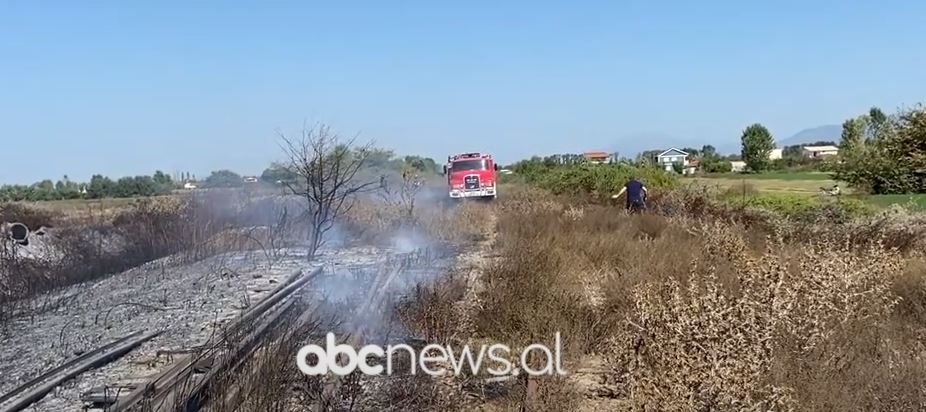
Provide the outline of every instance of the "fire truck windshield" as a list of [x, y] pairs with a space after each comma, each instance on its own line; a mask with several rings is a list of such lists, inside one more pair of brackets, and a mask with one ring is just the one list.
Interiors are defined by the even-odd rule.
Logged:
[[475, 160], [462, 160], [453, 162], [451, 166], [451, 170], [455, 172], [457, 171], [480, 170], [486, 170], [486, 163], [484, 159], [477, 159]]

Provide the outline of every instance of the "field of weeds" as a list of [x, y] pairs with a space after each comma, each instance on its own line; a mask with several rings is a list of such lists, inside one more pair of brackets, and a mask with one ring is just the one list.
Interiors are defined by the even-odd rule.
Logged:
[[482, 397], [481, 410], [637, 410], [670, 411], [717, 410], [925, 410], [926, 406], [926, 265], [922, 251], [922, 219], [915, 216], [882, 216], [875, 220], [830, 224], [771, 222], [756, 217], [736, 219], [732, 211], [719, 212], [693, 206], [675, 207], [672, 216], [653, 214], [631, 216], [612, 206], [568, 204], [542, 195], [516, 191], [490, 207], [497, 218], [497, 234], [472, 311], [468, 336], [434, 319], [441, 308], [462, 304], [467, 298], [450, 292], [462, 284], [437, 284], [421, 294], [421, 306], [417, 324], [430, 326], [435, 339], [504, 342], [515, 347], [541, 341], [551, 346], [555, 331], [562, 333], [567, 370], [581, 370], [594, 359], [600, 364], [592, 383], [571, 377], [512, 380], [498, 390], [501, 396]]
[[[490, 383], [474, 375], [384, 379], [350, 378], [339, 395], [355, 410], [654, 410], [663, 411], [722, 410], [926, 410], [926, 266], [923, 217], [899, 209], [861, 218], [826, 209], [799, 219], [721, 203], [682, 189], [652, 194], [652, 213], [630, 216], [617, 206], [512, 185], [497, 202], [446, 203], [423, 197], [418, 204], [384, 202], [373, 198], [359, 199], [338, 223], [327, 240], [330, 248], [367, 245], [408, 252], [431, 246], [450, 247], [460, 252], [456, 265], [397, 291], [387, 313], [392, 333], [425, 343], [461, 345], [506, 344], [516, 352], [535, 342], [554, 347], [553, 336], [560, 333], [567, 376], [526, 378], [522, 376]], [[6, 210], [26, 220], [58, 229], [47, 256], [34, 260], [6, 254], [3, 261], [4, 312], [8, 317], [37, 309], [15, 306], [27, 297], [88, 280], [169, 254], [194, 261], [231, 250], [261, 251], [271, 265], [275, 251], [306, 238], [297, 205], [288, 205], [284, 199], [235, 197], [218, 199], [172, 198], [142, 202], [109, 219], [87, 220], [80, 226], [65, 226], [36, 210]], [[294, 336], [266, 363], [253, 367], [262, 378], [249, 384], [248, 405], [257, 405], [273, 393], [275, 409], [300, 411], [280, 388], [298, 381], [306, 403], [318, 402], [318, 382], [300, 379], [287, 359], [304, 340]], [[86, 267], [77, 273], [66, 268]]]

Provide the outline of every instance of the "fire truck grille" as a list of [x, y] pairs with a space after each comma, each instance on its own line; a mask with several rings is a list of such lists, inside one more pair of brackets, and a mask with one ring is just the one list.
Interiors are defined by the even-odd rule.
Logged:
[[475, 189], [479, 188], [479, 180], [478, 176], [466, 176], [464, 179], [464, 188], [467, 189]]

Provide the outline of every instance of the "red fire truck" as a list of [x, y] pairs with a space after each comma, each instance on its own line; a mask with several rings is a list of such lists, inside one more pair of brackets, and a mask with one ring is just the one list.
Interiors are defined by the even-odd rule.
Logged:
[[448, 156], [447, 163], [444, 167], [444, 173], [447, 178], [450, 198], [458, 199], [465, 198], [474, 198], [493, 199], [497, 196], [496, 177], [497, 165], [489, 154], [479, 153], [464, 153]]

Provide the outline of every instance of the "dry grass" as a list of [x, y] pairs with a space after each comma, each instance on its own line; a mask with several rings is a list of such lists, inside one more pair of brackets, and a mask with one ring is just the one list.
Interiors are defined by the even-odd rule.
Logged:
[[[711, 205], [685, 205], [685, 211], [670, 217], [659, 215], [630, 216], [613, 207], [560, 203], [541, 196], [512, 196], [492, 207], [498, 216], [497, 260], [483, 275], [486, 285], [475, 317], [478, 341], [504, 342], [515, 347], [532, 342], [548, 342], [556, 331], [563, 333], [567, 365], [594, 354], [605, 354], [609, 360], [608, 380], [626, 408], [634, 410], [923, 410], [926, 406], [926, 267], [916, 251], [923, 233], [911, 225], [902, 231], [891, 225], [852, 222], [809, 237], [812, 227], [791, 227], [785, 222], [736, 215], [734, 210], [711, 210]], [[537, 408], [539, 393], [526, 398], [523, 382], [512, 384], [503, 400], [491, 402], [497, 409], [574, 410], [584, 404], [581, 392], [551, 381], [540, 382], [558, 389]]]
[[[922, 255], [925, 223], [919, 216], [900, 214], [834, 224], [830, 216], [798, 223], [756, 211], [724, 207], [697, 193], [681, 191], [652, 196], [655, 214], [629, 216], [616, 207], [552, 197], [530, 188], [512, 188], [496, 203], [420, 204], [412, 216], [373, 200], [358, 202], [339, 227], [345, 240], [388, 246], [396, 234], [413, 231], [432, 241], [462, 246], [494, 236], [494, 247], [485, 258], [479, 293], [471, 298], [467, 274], [456, 272], [417, 287], [400, 300], [394, 314], [408, 334], [432, 343], [505, 343], [516, 351], [531, 343], [551, 344], [555, 332], [562, 333], [566, 370], [590, 357], [606, 359], [603, 378], [621, 409], [655, 411], [731, 410], [925, 410], [926, 404], [926, 261]], [[574, 411], [587, 406], [589, 391], [570, 377], [519, 379], [490, 385], [469, 376], [446, 380], [417, 377], [377, 380], [348, 379], [343, 394], [355, 410], [499, 410]], [[269, 242], [278, 208], [257, 205], [255, 199], [218, 200], [216, 204], [252, 206], [189, 211], [185, 206], [148, 204], [113, 222], [113, 229], [129, 232], [137, 249], [168, 253], [172, 244], [195, 250], [204, 243], [246, 248]], [[280, 335], [284, 346], [269, 349], [249, 367], [251, 380], [240, 381], [243, 405], [252, 410], [293, 410], [283, 399], [299, 399], [303, 407], [317, 401], [320, 381], [295, 379], [290, 355], [299, 335]], [[269, 233], [251, 233], [243, 241], [230, 223], [267, 226]], [[469, 311], [462, 326], [461, 307]]]
[[403, 207], [390, 204], [374, 198], [359, 199], [345, 215], [341, 225], [347, 239], [355, 243], [388, 246], [399, 232], [416, 232], [434, 242], [456, 245], [464, 245], [486, 238], [493, 229], [491, 217], [491, 205], [478, 202], [466, 202], [458, 204], [446, 202], [421, 202], [411, 217]]
[[18, 204], [3, 205], [0, 216], [6, 221], [22, 222], [34, 229], [43, 226], [52, 226], [53, 230], [42, 236], [34, 235], [26, 252], [5, 238], [0, 239], [0, 324], [14, 316], [28, 314], [32, 297], [51, 290], [107, 276], [165, 256], [175, 255], [178, 261], [191, 261], [234, 250], [260, 250], [269, 261], [277, 250], [295, 235], [277, 228], [285, 226], [291, 231], [299, 228], [299, 224], [283, 224], [284, 206], [270, 198], [249, 198], [246, 193], [232, 192], [222, 193], [216, 192], [190, 197], [169, 196], [141, 199], [112, 216], [105, 213], [91, 214], [79, 217], [51, 213], [44, 209]]

